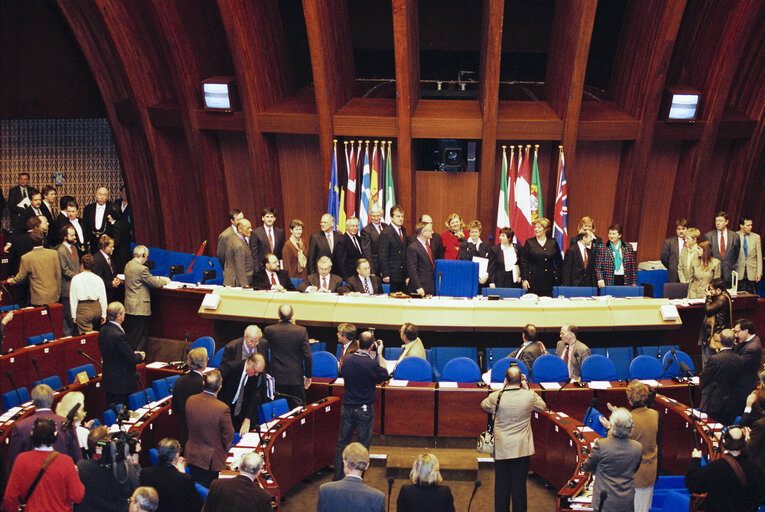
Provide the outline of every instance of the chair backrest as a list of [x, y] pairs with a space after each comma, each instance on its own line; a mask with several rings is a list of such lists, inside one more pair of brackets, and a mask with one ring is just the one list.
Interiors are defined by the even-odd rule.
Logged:
[[421, 382], [432, 382], [433, 378], [433, 373], [431, 365], [425, 360], [418, 357], [407, 357], [400, 362], [396, 367], [394, 373], [394, 379]]
[[129, 395], [129, 408], [134, 411], [147, 404], [147, 399], [144, 391], [138, 391]]
[[525, 294], [526, 290], [522, 288], [483, 288], [481, 293], [485, 297], [489, 296], [494, 295], [498, 296], [502, 298], [519, 298]]
[[33, 388], [40, 384], [45, 384], [52, 388], [51, 389], [55, 391], [63, 387], [59, 376], [55, 375], [49, 377], [43, 378], [40, 382], [40, 380], [34, 382]]
[[689, 284], [687, 283], [667, 283], [669, 282], [663, 284], [663, 298], [672, 299], [681, 299], [687, 297]]
[[449, 361], [445, 366], [441, 379], [444, 381], [464, 383], [475, 383], [481, 381], [481, 372], [477, 363], [471, 359], [466, 357], [459, 357]]
[[659, 359], [662, 360], [666, 354], [670, 352], [674, 349], [675, 351], [679, 350], [679, 346], [677, 345], [662, 345], [660, 346], [659, 347]]
[[636, 353], [638, 356], [643, 355], [651, 356], [659, 359], [660, 351], [659, 346], [651, 346], [645, 345], [647, 346], [640, 346], [636, 347]]
[[161, 399], [171, 395], [170, 387], [170, 382], [165, 378], [163, 379], [157, 379], [152, 382], [152, 388], [157, 399]]
[[565, 382], [569, 377], [568, 367], [561, 357], [549, 354], [545, 354], [536, 359], [532, 367], [532, 382], [536, 383], [543, 382]]
[[108, 427], [111, 427], [115, 422], [116, 424], [116, 416], [115, 412], [111, 409], [107, 409], [103, 414], [104, 425]]
[[19, 309], [19, 307], [17, 304], [14, 304], [10, 305], [0, 306], [0, 312], [4, 313], [7, 312]]
[[[2, 400], [3, 410], [6, 411], [13, 407], [18, 406], [30, 400], [29, 392], [26, 387], [22, 387], [12, 391], [7, 392], [2, 395]], [[19, 400], [20, 397], [21, 403]]]
[[[310, 347], [313, 354], [314, 353], [322, 351], [326, 351], [326, 346], [327, 346], [326, 342], [319, 342], [315, 343], [310, 343]], [[339, 345], [340, 349], [343, 345]]]
[[604, 416], [595, 408], [590, 408], [589, 411], [583, 420], [583, 424], [588, 427], [592, 429], [597, 433], [603, 437], [607, 437], [607, 431], [600, 422], [599, 419]]
[[581, 368], [581, 377], [583, 382], [600, 381], [613, 381], [617, 380], [617, 372], [615, 364], [611, 360], [604, 356], [595, 354], [588, 356], [583, 362]]
[[607, 357], [607, 349], [604, 347], [597, 347], [589, 349], [591, 350], [591, 354], [595, 354], [602, 355]]
[[211, 367], [216, 368], [218, 368], [220, 365], [225, 347], [224, 347], [215, 352], [215, 354], [212, 361]]
[[289, 411], [289, 407], [286, 399], [282, 398], [269, 402], [263, 403], [259, 410], [260, 422], [263, 423], [269, 421], [274, 418]]
[[473, 346], [474, 347], [433, 347], [433, 356], [435, 363], [435, 369], [439, 374], [443, 375], [445, 366], [449, 361], [458, 357], [467, 357], [477, 363], [478, 362], [477, 347]]
[[212, 337], [206, 336], [197, 339], [193, 342], [189, 349], [190, 350], [200, 347], [204, 347], [207, 351], [208, 359], [212, 358], [215, 353], [215, 342]]
[[563, 286], [555, 286], [553, 289], [553, 297], [565, 297], [569, 298], [590, 297], [597, 296], [597, 287]]
[[384, 356], [386, 360], [391, 361], [397, 360], [400, 356], [403, 350], [403, 347], [384, 347]]
[[37, 345], [45, 343], [51, 341], [55, 339], [55, 335], [52, 331], [48, 333], [46, 333], [28, 337], [27, 340], [27, 345]]
[[436, 295], [471, 298], [477, 295], [478, 289], [478, 281], [479, 263], [471, 261], [449, 260], [436, 260], [436, 266], [435, 270], [436, 280]]
[[172, 389], [175, 383], [178, 379], [181, 376], [179, 375], [174, 375], [166, 378], [170, 386], [172, 393]]
[[605, 286], [600, 290], [600, 295], [610, 295], [614, 297], [644, 297], [644, 286]]
[[149, 453], [150, 461], [152, 466], [157, 466], [158, 464], [158, 450], [155, 448], [151, 448], [149, 449]]
[[607, 357], [615, 363], [618, 380], [627, 380], [629, 377], [629, 367], [634, 356], [632, 347], [607, 347]]
[[[688, 365], [691, 371], [695, 373], [695, 369], [692, 358], [686, 353], [680, 350], [676, 350], [677, 359], [669, 366], [664, 378], [674, 378], [680, 376], [680, 369], [679, 362], [683, 362]], [[674, 359], [670, 351], [664, 355], [662, 362], [662, 371], [667, 365], [670, 359]]]
[[649, 355], [639, 355], [630, 363], [630, 379], [657, 379], [661, 377], [662, 373], [662, 367], [661, 363], [657, 357]]
[[297, 288], [303, 281], [302, 279], [298, 278], [290, 278], [291, 281], [294, 287]]
[[691, 497], [689, 493], [679, 492], [673, 490], [667, 492], [665, 498], [661, 512], [673, 512], [690, 509], [690, 503]]
[[505, 378], [505, 373], [510, 366], [511, 362], [516, 362], [522, 373], [526, 376], [527, 380], [529, 379], [529, 372], [527, 366], [521, 361], [515, 358], [511, 358], [507, 357], [495, 362], [491, 372], [491, 382], [504, 382]]
[[92, 379], [96, 377], [96, 372], [93, 364], [87, 364], [72, 368], [67, 370], [67, 376], [68, 384], [74, 383], [78, 374], [84, 371], [87, 372], [88, 377]]
[[513, 351], [517, 350], [517, 347], [486, 347], [486, 364], [487, 368], [491, 368], [503, 359], [508, 357]]
[[197, 491], [200, 495], [201, 496], [203, 501], [205, 501], [208, 494], [208, 488], [207, 488], [196, 482], [194, 484]]
[[326, 351], [320, 351], [313, 354], [313, 367], [312, 374], [315, 377], [330, 378], [337, 378], [338, 374], [338, 360], [334, 355]]

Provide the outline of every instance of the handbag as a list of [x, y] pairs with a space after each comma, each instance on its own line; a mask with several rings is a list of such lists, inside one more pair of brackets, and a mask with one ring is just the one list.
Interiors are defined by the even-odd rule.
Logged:
[[19, 500], [17, 510], [18, 512], [22, 512], [26, 509], [26, 505], [28, 501], [40, 480], [48, 467], [59, 454], [58, 452], [52, 450], [45, 459], [41, 469], [33, 482], [27, 492], [24, 498]]
[[502, 395], [505, 389], [503, 388], [499, 393], [495, 410], [488, 422], [487, 429], [478, 436], [477, 441], [477, 451], [480, 453], [484, 453], [493, 455], [495, 450], [494, 426], [496, 414], [501, 400]]

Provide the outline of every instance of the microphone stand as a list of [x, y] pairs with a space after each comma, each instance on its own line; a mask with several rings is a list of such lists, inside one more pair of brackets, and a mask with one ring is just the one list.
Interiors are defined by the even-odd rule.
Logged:
[[552, 404], [558, 395], [573, 379], [569, 377], [558, 390], [556, 390], [552, 397], [550, 399], [548, 403], [548, 409], [550, 409], [550, 404]]
[[[297, 396], [279, 392], [275, 392], [274, 395], [280, 397], [289, 398], [294, 400], [298, 402], [298, 406], [305, 408], [306, 404], [304, 400]], [[272, 413], [272, 419], [274, 416], [272, 411]]]
[[102, 371], [102, 367], [101, 363], [100, 363], [80, 349], [78, 349], [77, 352], [80, 355], [84, 357], [99, 368], [100, 371]]
[[468, 506], [467, 511], [469, 512], [472, 504], [473, 499], [478, 489], [482, 484], [482, 480], [476, 480], [474, 484], [474, 488], [471, 495]]
[[[588, 421], [589, 423], [593, 423], [593, 419], [589, 419], [589, 415], [592, 410], [593, 409], [597, 407], [598, 403], [598, 399], [595, 397], [593, 397], [588, 408], [584, 417], [585, 421]], [[587, 426], [586, 422], [584, 426]]]
[[16, 387], [12, 374], [11, 370], [7, 370], [6, 375], [12, 386], [14, 390], [17, 397], [18, 403], [19, 401], [19, 406], [21, 406], [22, 402], [20, 394], [17, 387]]
[[691, 410], [691, 417], [692, 429], [694, 437], [695, 448], [699, 450], [699, 444], [698, 433], [696, 429], [695, 412], [693, 397], [693, 393], [692, 389], [694, 385], [691, 378], [692, 377], [692, 373], [688, 367], [684, 362], [680, 362], [680, 367], [687, 379], [689, 396], [689, 402]]
[[41, 384], [43, 383], [43, 379], [41, 376], [41, 374], [38, 366], [37, 359], [33, 357], [32, 359], [31, 357], [31, 361], [35, 369], [38, 379]]

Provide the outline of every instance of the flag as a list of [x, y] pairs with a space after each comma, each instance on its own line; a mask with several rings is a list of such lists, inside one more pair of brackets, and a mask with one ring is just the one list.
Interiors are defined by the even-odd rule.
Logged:
[[378, 203], [381, 208], [384, 209], [386, 203], [385, 200], [385, 196], [387, 184], [386, 175], [386, 167], [387, 161], [385, 153], [385, 141], [381, 141], [380, 151], [378, 161], [379, 159], [379, 170], [380, 168], [379, 179]]
[[396, 203], [394, 187], [392, 176], [391, 149], [392, 141], [388, 141], [388, 149], [386, 159], [385, 188], [385, 197], [384, 214], [385, 222], [390, 223], [390, 210]]
[[353, 155], [353, 142], [351, 141], [350, 153], [348, 147], [348, 141], [345, 141], [345, 151], [347, 175], [348, 175], [346, 188], [347, 192], [345, 198], [345, 207], [346, 219], [356, 215], [355, 207], [356, 205], [356, 174], [355, 159]]
[[[337, 230], [341, 233], [345, 233], [345, 224], [347, 219], [345, 209], [341, 206], [339, 209], [339, 217], [337, 221]], [[339, 205], [344, 205], [345, 201], [345, 189], [341, 188], [340, 190]]]
[[502, 145], [502, 159], [500, 175], [500, 185], [498, 201], [498, 206], [496, 224], [495, 241], [499, 243], [499, 233], [501, 228], [509, 227], [508, 194], [507, 163], [506, 146]]
[[336, 228], [339, 215], [339, 192], [337, 172], [337, 151], [336, 140], [334, 140], [333, 158], [329, 186], [327, 209], [327, 213], [333, 216], [336, 222]]
[[567, 230], [567, 186], [564, 169], [564, 154], [561, 146], [559, 146], [559, 158], [558, 175], [556, 191], [556, 198], [554, 211], [553, 236], [561, 249], [561, 253], [564, 253], [568, 247], [569, 241]]
[[366, 141], [366, 145], [364, 159], [364, 163], [362, 175], [361, 200], [359, 208], [359, 217], [360, 227], [364, 227], [368, 223], [368, 219], [370, 203], [370, 173], [369, 150], [369, 141]]
[[522, 153], [522, 146], [519, 147], [519, 164], [515, 190], [516, 210], [515, 224], [514, 228], [518, 241], [522, 244], [529, 238], [534, 237], [530, 199], [530, 184], [531, 178], [530, 174], [529, 155], [530, 145], [527, 145], [524, 152]]
[[531, 187], [530, 192], [531, 196], [530, 201], [532, 216], [532, 222], [535, 222], [539, 217], [544, 217], [543, 208], [543, 195], [541, 189], [538, 165], [538, 151], [539, 145], [535, 145], [534, 153], [534, 157], [531, 176]]
[[379, 173], [378, 151], [377, 147], [379, 142], [375, 139], [370, 168], [370, 205], [379, 202]]
[[516, 207], [515, 204], [515, 184], [516, 178], [515, 157], [515, 146], [511, 145], [510, 161], [508, 166], [507, 185], [507, 200], [508, 206], [509, 226], [515, 230]]

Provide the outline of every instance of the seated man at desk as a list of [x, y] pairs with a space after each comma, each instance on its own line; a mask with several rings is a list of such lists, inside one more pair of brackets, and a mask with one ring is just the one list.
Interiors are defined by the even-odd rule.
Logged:
[[573, 380], [581, 381], [581, 367], [583, 362], [591, 353], [590, 349], [583, 343], [577, 339], [576, 334], [578, 329], [575, 325], [569, 324], [564, 324], [560, 330], [560, 335], [561, 339], [557, 344], [555, 355], [561, 357], [567, 365], [569, 370], [569, 375]]
[[280, 266], [278, 258], [273, 254], [267, 254], [262, 261], [262, 268], [254, 274], [253, 279], [252, 287], [256, 290], [294, 291], [295, 289], [286, 270], [280, 270]]
[[511, 353], [508, 357], [517, 359], [525, 364], [529, 372], [530, 378], [532, 367], [537, 358], [543, 354], [544, 349], [544, 345], [537, 341], [537, 328], [532, 324], [527, 324], [522, 331], [522, 337], [523, 343], [521, 347]]
[[343, 279], [339, 276], [331, 273], [332, 269], [332, 260], [326, 256], [321, 256], [316, 264], [317, 272], [308, 275], [304, 281], [298, 287], [298, 291], [307, 292], [338, 293], [341, 288]]
[[342, 293], [348, 293], [368, 295], [374, 295], [382, 293], [381, 283], [380, 278], [371, 274], [371, 266], [369, 261], [365, 258], [360, 258], [355, 265], [356, 273], [348, 278], [345, 285], [342, 289]]

